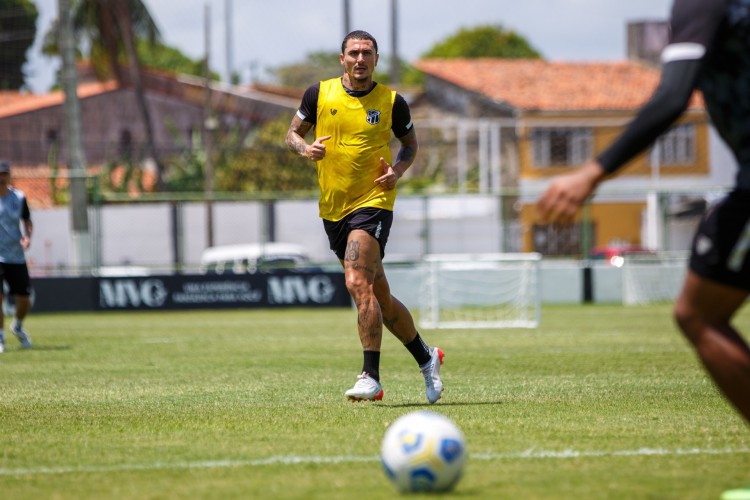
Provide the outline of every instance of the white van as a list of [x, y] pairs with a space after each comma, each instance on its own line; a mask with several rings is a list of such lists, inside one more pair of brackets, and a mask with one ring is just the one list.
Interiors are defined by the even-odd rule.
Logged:
[[313, 268], [309, 257], [303, 246], [287, 243], [270, 242], [255, 244], [242, 244], [211, 247], [204, 250], [201, 256], [200, 272], [217, 274], [230, 273], [241, 274], [245, 273], [270, 272], [280, 269], [300, 269], [309, 270]]

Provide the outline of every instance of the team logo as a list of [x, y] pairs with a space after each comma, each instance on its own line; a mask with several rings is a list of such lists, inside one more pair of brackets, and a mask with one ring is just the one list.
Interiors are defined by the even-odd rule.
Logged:
[[330, 109], [330, 111], [331, 115], [335, 115], [337, 113], [337, 109]]
[[371, 109], [367, 111], [367, 115], [366, 120], [369, 124], [374, 125], [378, 124], [380, 121], [380, 110]]

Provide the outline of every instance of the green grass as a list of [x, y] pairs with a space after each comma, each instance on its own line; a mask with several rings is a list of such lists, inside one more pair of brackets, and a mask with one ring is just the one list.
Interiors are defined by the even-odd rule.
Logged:
[[[385, 428], [401, 414], [425, 407], [423, 380], [409, 354], [389, 335], [384, 341], [380, 372], [385, 392], [384, 401], [351, 404], [343, 397], [362, 365], [354, 310], [258, 311], [76, 314], [36, 314], [26, 322], [36, 347], [22, 352], [14, 338], [8, 338], [8, 352], [0, 356], [0, 496], [10, 499], [49, 498], [254, 498], [383, 499], [395, 496], [377, 460]], [[724, 489], [750, 484], [750, 435], [744, 423], [720, 396], [671, 322], [669, 305], [632, 308], [613, 306], [545, 306], [539, 330], [423, 331], [424, 338], [447, 352], [443, 372], [446, 389], [442, 400], [432, 407], [456, 421], [466, 435], [470, 455], [463, 480], [448, 498], [569, 499], [698, 499], [717, 498]], [[737, 325], [750, 331], [750, 315], [742, 314]]]

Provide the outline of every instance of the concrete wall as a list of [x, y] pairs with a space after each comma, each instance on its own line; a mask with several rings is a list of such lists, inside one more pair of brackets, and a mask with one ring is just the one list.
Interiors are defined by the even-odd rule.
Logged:
[[[422, 197], [404, 197], [397, 202], [394, 224], [387, 249], [385, 263], [394, 294], [411, 307], [418, 305], [420, 275], [414, 264], [426, 253], [495, 253], [512, 250], [512, 243], [502, 239], [509, 233], [502, 225], [498, 199], [492, 196], [467, 198], [446, 196], [432, 198], [426, 208]], [[174, 257], [174, 243], [172, 238], [173, 212], [169, 204], [108, 205], [100, 210], [91, 209], [92, 233], [100, 249], [102, 267], [142, 266], [154, 272], [170, 272]], [[32, 277], [63, 275], [71, 263], [70, 216], [67, 208], [32, 211], [36, 231], [28, 256]], [[275, 212], [275, 240], [300, 244], [308, 249], [313, 260], [331, 269], [340, 269], [337, 260], [330, 250], [318, 213], [316, 200], [277, 201]], [[267, 235], [263, 205], [257, 202], [222, 202], [214, 204], [214, 244], [219, 245], [261, 242]], [[584, 301], [584, 274], [581, 261], [546, 259], [541, 265], [541, 299], [543, 303], [580, 303]], [[201, 253], [206, 247], [206, 205], [199, 203], [186, 203], [180, 208], [182, 249], [188, 272], [197, 270]], [[591, 273], [591, 293], [594, 303], [621, 303], [623, 299], [623, 270], [597, 262]], [[423, 219], [423, 213], [429, 213], [429, 225]]]

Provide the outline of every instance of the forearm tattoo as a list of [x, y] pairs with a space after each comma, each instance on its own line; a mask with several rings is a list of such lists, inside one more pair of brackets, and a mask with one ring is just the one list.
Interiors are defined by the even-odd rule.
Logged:
[[300, 119], [295, 115], [292, 121], [286, 137], [286, 143], [290, 151], [294, 152], [302, 156], [304, 156], [308, 145], [304, 138], [311, 128], [312, 124]]
[[400, 149], [397, 155], [396, 162], [409, 166], [413, 163], [414, 159], [415, 159], [417, 150], [410, 145], [403, 145]]

